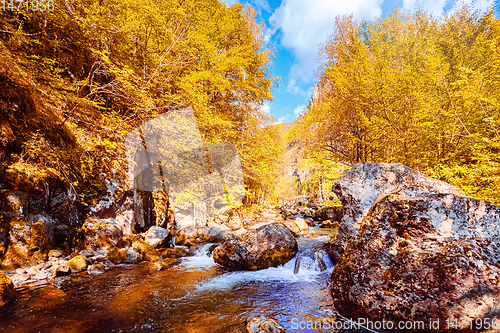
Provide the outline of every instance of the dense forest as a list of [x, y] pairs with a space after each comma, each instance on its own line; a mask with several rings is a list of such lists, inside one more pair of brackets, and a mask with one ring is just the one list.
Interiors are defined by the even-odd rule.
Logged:
[[376, 330], [397, 328], [403, 332], [499, 331], [500, 277], [500, 118], [500, 21], [493, 9], [482, 14], [464, 5], [440, 18], [422, 10], [406, 11], [395, 8], [389, 15], [361, 22], [350, 16], [331, 17], [332, 32], [320, 47], [317, 80], [308, 106], [295, 122], [275, 124], [269, 106], [280, 78], [272, 75], [274, 56], [283, 51], [267, 43], [280, 28], [271, 20], [291, 1], [267, 4], [272, 30], [257, 22], [265, 17], [248, 4], [227, 6], [222, 0], [43, 0], [35, 1], [4, 1], [0, 8], [0, 331], [59, 332], [289, 332], [288, 328], [312, 331]]
[[[218, 1], [176, 1], [139, 3], [118, 0], [114, 1], [56, 1], [52, 11], [5, 10], [1, 17], [1, 86], [0, 140], [5, 177], [13, 187], [28, 188], [54, 178], [70, 186], [83, 207], [95, 202], [112, 173], [125, 180], [126, 162], [123, 140], [133, 128], [168, 111], [192, 105], [205, 143], [228, 143], [237, 147], [241, 156], [246, 188], [245, 203], [256, 203], [292, 193], [294, 178], [283, 179], [283, 131], [260, 108], [265, 100], [272, 100], [271, 91], [276, 79], [268, 70], [274, 55], [262, 43], [264, 25], [256, 24], [254, 8], [238, 5], [229, 7]], [[492, 10], [481, 16], [465, 7], [442, 20], [422, 11], [410, 13], [398, 10], [371, 23], [355, 21], [352, 16], [336, 17], [333, 32], [321, 47], [317, 91], [306, 112], [286, 135], [288, 148], [300, 151], [297, 167], [308, 170], [299, 190], [323, 201], [331, 199], [331, 185], [347, 167], [358, 162], [372, 161], [401, 163], [460, 187], [471, 196], [497, 202], [500, 140], [498, 107], [500, 62], [498, 54], [500, 25]]]
[[303, 147], [311, 162], [315, 160], [317, 173], [314, 185], [316, 194], [321, 178], [331, 181], [339, 168], [361, 162], [390, 162], [403, 164], [462, 188], [469, 196], [499, 203], [498, 194], [500, 190], [500, 114], [499, 110], [500, 82], [500, 21], [494, 17], [493, 9], [481, 16], [465, 6], [444, 18], [436, 18], [423, 11], [409, 13], [397, 9], [390, 15], [371, 22], [358, 22], [351, 16], [337, 17], [333, 32], [323, 44], [321, 50], [322, 66], [319, 71], [319, 81], [316, 88], [317, 94], [289, 136], [291, 145]]
[[52, 181], [64, 182], [76, 196], [82, 208], [94, 203], [111, 177], [126, 181], [125, 173], [127, 165], [124, 148], [125, 137], [131, 130], [163, 113], [185, 107], [192, 107], [204, 142], [232, 144], [238, 148], [245, 177], [246, 201], [250, 203], [272, 192], [277, 173], [275, 167], [280, 160], [279, 129], [267, 126], [272, 122], [270, 116], [260, 111], [263, 101], [272, 100], [271, 90], [276, 79], [268, 72], [272, 54], [262, 44], [263, 26], [256, 23], [254, 8], [238, 5], [229, 7], [219, 1], [161, 1], [141, 2], [125, 0], [95, 1], [60, 1], [55, 1], [53, 10], [26, 11], [24, 7], [7, 9], [0, 14], [0, 148], [2, 152], [2, 170], [8, 187], [27, 189]]

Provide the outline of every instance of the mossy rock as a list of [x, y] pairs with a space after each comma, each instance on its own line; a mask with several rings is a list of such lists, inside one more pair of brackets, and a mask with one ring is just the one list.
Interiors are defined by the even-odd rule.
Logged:
[[73, 258], [65, 263], [64, 265], [70, 268], [72, 272], [80, 272], [86, 270], [89, 264], [89, 261], [87, 257], [83, 255], [78, 255]]
[[108, 250], [107, 259], [111, 261], [115, 264], [118, 264], [123, 263], [128, 261], [128, 257], [127, 250], [126, 248], [121, 248], [113, 247]]
[[48, 241], [46, 237], [47, 233], [45, 225], [42, 221], [38, 221], [38, 222], [31, 225], [30, 228], [30, 248], [46, 249]]
[[178, 259], [174, 258], [168, 258], [156, 263], [160, 265], [159, 269], [162, 270], [168, 269], [172, 267], [181, 263], [182, 262]]
[[11, 280], [4, 273], [0, 272], [0, 307], [2, 307], [14, 301], [15, 299], [15, 291], [14, 286]]
[[213, 250], [213, 258], [215, 262], [229, 268], [248, 270], [258, 270], [283, 265], [295, 256], [298, 250], [298, 244], [291, 230], [281, 223], [272, 223], [251, 231], [240, 237], [231, 234], [226, 237], [226, 241]]
[[270, 267], [274, 267], [285, 264], [295, 256], [298, 250], [293, 249], [289, 249], [281, 247], [280, 249], [273, 249], [269, 251], [265, 252], [263, 256], [256, 261], [252, 262], [249, 262], [249, 266], [250, 270], [256, 270], [265, 269]]
[[158, 261], [160, 258], [158, 251], [146, 242], [142, 240], [138, 240], [133, 243], [133, 248], [134, 250], [142, 255], [144, 260], [152, 262]]
[[169, 249], [164, 249], [160, 250], [160, 253], [163, 258], [178, 258], [185, 257], [188, 255], [189, 251], [179, 248], [167, 248]]

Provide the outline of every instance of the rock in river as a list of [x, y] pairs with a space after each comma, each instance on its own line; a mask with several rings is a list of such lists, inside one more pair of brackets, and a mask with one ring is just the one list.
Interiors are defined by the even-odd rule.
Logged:
[[70, 268], [72, 272], [80, 272], [86, 270], [89, 264], [89, 260], [86, 256], [82, 255], [77, 255], [70, 260], [66, 262], [65, 263], [64, 265]]
[[145, 235], [145, 241], [150, 245], [155, 248], [164, 247], [173, 247], [172, 236], [168, 229], [155, 226], [151, 226]]
[[291, 231], [284, 225], [280, 223], [272, 223], [260, 227], [245, 234], [240, 237], [230, 234], [227, 236], [225, 242], [213, 250], [213, 258], [215, 262], [230, 268], [246, 270], [258, 270], [281, 265], [287, 262], [296, 255], [298, 248], [298, 244]]
[[343, 249], [350, 237], [356, 234], [360, 226], [360, 222], [374, 203], [382, 196], [399, 190], [402, 194], [409, 198], [418, 196], [424, 193], [449, 193], [463, 196], [465, 194], [461, 190], [444, 182], [429, 177], [415, 170], [403, 165], [398, 164], [380, 163], [360, 163], [355, 165], [349, 170], [344, 173], [333, 185], [333, 190], [342, 203], [343, 207], [343, 219], [340, 225], [336, 241], [338, 246]]
[[305, 220], [303, 218], [297, 217], [294, 222], [299, 227], [300, 231], [304, 231], [309, 229], [309, 227]]
[[277, 322], [273, 319], [262, 316], [260, 317], [251, 317], [247, 319], [246, 333], [280, 333], [285, 332], [285, 329]]
[[2, 307], [7, 304], [15, 300], [15, 291], [14, 286], [12, 282], [4, 273], [0, 272], [0, 307]]
[[[335, 307], [344, 315], [350, 318], [369, 318], [374, 321], [383, 319], [395, 322], [424, 322], [426, 326], [420, 330], [407, 330], [407, 332], [421, 331], [455, 331], [452, 326], [447, 330], [447, 322], [469, 323], [483, 323], [496, 321], [500, 325], [500, 207], [488, 202], [449, 194], [424, 194], [415, 198], [408, 198], [402, 193], [388, 194], [375, 203], [363, 220], [358, 234], [350, 239], [343, 255], [333, 271], [331, 291]], [[440, 330], [429, 329], [430, 320], [441, 322]]]

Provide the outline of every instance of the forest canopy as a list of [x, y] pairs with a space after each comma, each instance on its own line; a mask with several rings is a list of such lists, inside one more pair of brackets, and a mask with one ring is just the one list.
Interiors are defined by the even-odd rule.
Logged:
[[56, 0], [52, 11], [26, 11], [23, 7], [0, 12], [1, 81], [0, 148], [6, 152], [5, 170], [12, 186], [32, 186], [50, 179], [57, 179], [68, 184], [79, 197], [82, 204], [87, 205], [98, 196], [110, 175], [117, 172], [122, 179], [125, 167], [124, 141], [127, 134], [141, 124], [163, 113], [185, 107], [192, 107], [205, 144], [215, 143], [232, 144], [240, 151], [248, 194], [258, 191], [271, 191], [277, 173], [267, 170], [278, 162], [279, 154], [275, 148], [277, 131], [270, 127], [271, 117], [260, 110], [265, 100], [272, 100], [271, 89], [275, 81], [268, 69], [273, 55], [262, 43], [263, 26], [256, 23], [254, 9], [249, 6], [235, 5], [229, 7], [219, 0], [163, 0], [141, 1], [119, 0]]
[[322, 157], [324, 161], [334, 161], [348, 166], [360, 162], [384, 162], [401, 163], [460, 187], [470, 196], [500, 203], [500, 21], [494, 17], [493, 9], [481, 16], [465, 6], [443, 18], [437, 18], [423, 11], [407, 12], [397, 9], [387, 17], [378, 18], [373, 22], [358, 22], [351, 16], [337, 17], [333, 32], [324, 43], [320, 52], [322, 66], [318, 74], [317, 94], [291, 134], [291, 142], [305, 147], [310, 155]]

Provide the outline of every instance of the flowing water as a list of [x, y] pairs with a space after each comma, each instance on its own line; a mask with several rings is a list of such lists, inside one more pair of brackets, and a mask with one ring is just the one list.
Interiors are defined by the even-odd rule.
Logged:
[[[164, 271], [157, 271], [146, 264], [124, 266], [93, 276], [83, 273], [57, 279], [55, 283], [26, 293], [18, 293], [16, 302], [0, 314], [0, 330], [8, 332], [187, 332], [243, 332], [247, 317], [264, 315], [273, 317], [289, 332], [341, 332], [327, 329], [325, 323], [339, 320], [331, 306], [331, 298], [329, 294], [329, 280], [333, 267], [328, 257], [322, 250], [316, 251], [329, 236], [321, 236], [314, 238], [299, 238], [299, 254], [284, 266], [253, 272], [229, 271], [214, 263], [208, 251], [209, 244], [202, 246], [194, 257], [183, 258], [182, 263]], [[311, 328], [313, 321], [317, 328]]]

